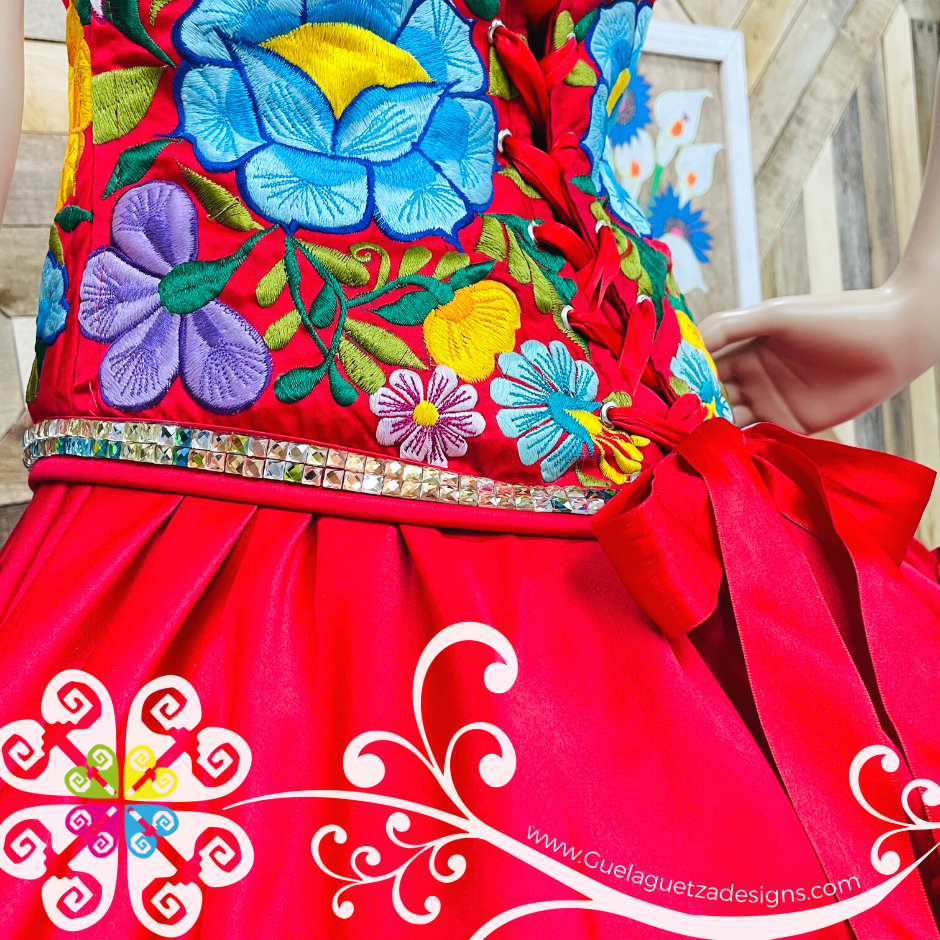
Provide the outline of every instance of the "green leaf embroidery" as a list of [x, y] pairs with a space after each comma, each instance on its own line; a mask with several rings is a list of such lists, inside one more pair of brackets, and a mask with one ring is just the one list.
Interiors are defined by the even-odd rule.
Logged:
[[125, 69], [115, 69], [92, 76], [93, 138], [95, 144], [108, 143], [124, 136], [138, 126], [153, 101], [164, 67], [146, 66], [137, 66]]
[[373, 361], [370, 357], [343, 336], [340, 341], [338, 352], [339, 357], [348, 378], [365, 393], [371, 395], [384, 385], [386, 380], [384, 373]]
[[156, 159], [162, 151], [171, 141], [167, 139], [155, 139], [133, 147], [123, 152], [120, 156], [114, 171], [103, 193], [104, 198], [111, 196], [118, 190], [140, 181], [152, 167]]
[[575, 30], [573, 19], [569, 11], [564, 11], [558, 14], [553, 31], [553, 45], [556, 50], [560, 49], [566, 43], [568, 38]]
[[424, 370], [428, 368], [404, 341], [390, 332], [378, 326], [347, 317], [343, 329], [355, 342], [379, 361], [394, 366], [406, 366], [410, 368]]
[[573, 87], [594, 87], [597, 82], [597, 76], [585, 60], [579, 60], [568, 75], [564, 78], [564, 83]]
[[403, 253], [399, 267], [398, 274], [398, 278], [410, 276], [417, 273], [430, 261], [432, 254], [425, 246], [416, 245], [409, 248]]
[[603, 403], [612, 402], [619, 407], [631, 407], [632, 403], [632, 399], [628, 392], [620, 390], [616, 390], [609, 393], [603, 400]]
[[305, 242], [298, 239], [298, 243], [307, 256], [316, 258], [339, 282], [348, 286], [361, 287], [367, 285], [371, 278], [368, 268], [360, 261], [336, 249]]
[[330, 391], [335, 402], [339, 405], [345, 407], [352, 405], [358, 397], [358, 393], [355, 387], [341, 375], [334, 361], [330, 361], [328, 373]]
[[92, 221], [92, 213], [77, 206], [71, 205], [66, 206], [57, 213], [54, 220], [66, 233], [72, 233], [82, 221]]
[[215, 221], [232, 230], [244, 232], [261, 229], [261, 225], [254, 220], [245, 206], [238, 197], [229, 192], [226, 188], [185, 166], [180, 165], [181, 172], [200, 204], [206, 211], [209, 219]]
[[596, 197], [597, 191], [594, 183], [590, 175], [578, 175], [571, 178], [570, 182], [579, 189], [592, 197]]
[[582, 335], [566, 327], [560, 315], [560, 310], [552, 310], [552, 317], [556, 326], [569, 340], [577, 345], [582, 351], [589, 362], [591, 361], [591, 355], [590, 348]]
[[428, 290], [417, 290], [406, 294], [394, 302], [377, 308], [373, 311], [388, 322], [401, 326], [414, 326], [422, 324], [430, 312], [440, 306], [439, 299]]
[[149, 16], [151, 25], [154, 25], [159, 14], [162, 10], [171, 0], [151, 0], [150, 12]]
[[574, 27], [574, 33], [579, 43], [584, 41], [586, 36], [598, 14], [597, 9], [591, 11], [582, 18], [578, 22]]
[[61, 240], [56, 225], [50, 226], [49, 241], [49, 249], [52, 253], [56, 261], [60, 266], [64, 265], [64, 252]]
[[489, 261], [471, 265], [456, 272], [450, 279], [447, 284], [453, 292], [484, 280], [492, 271], [495, 265], [495, 261]]
[[171, 67], [175, 67], [173, 60], [154, 43], [147, 33], [141, 20], [139, 11], [138, 0], [109, 0], [105, 5], [105, 15], [115, 28], [134, 43], [150, 52], [153, 56]]
[[296, 333], [302, 323], [300, 315], [296, 309], [293, 308], [269, 325], [263, 336], [264, 343], [273, 351], [278, 351], [284, 348]]
[[475, 251], [495, 260], [505, 260], [507, 250], [506, 241], [502, 225], [493, 217], [484, 215], [482, 219], [482, 227]]
[[677, 377], [672, 377], [670, 380], [670, 386], [673, 392], [678, 396], [689, 393], [691, 389], [687, 382]]
[[168, 311], [177, 315], [187, 315], [200, 309], [217, 298], [239, 265], [243, 262], [259, 239], [270, 229], [255, 234], [234, 253], [221, 259], [206, 261], [193, 260], [181, 263], [162, 278], [159, 285], [159, 293], [161, 301]]
[[73, 0], [74, 5], [80, 21], [83, 26], [88, 26], [91, 22], [91, 5], [90, 0]]
[[582, 487], [597, 489], [611, 489], [612, 485], [611, 481], [602, 479], [588, 474], [583, 471], [578, 467], [575, 468], [577, 479]]
[[469, 257], [463, 253], [455, 252], [446, 252], [439, 260], [432, 275], [436, 279], [443, 280], [469, 264]]
[[380, 261], [374, 289], [381, 288], [388, 282], [391, 266], [390, 258], [386, 249], [379, 245], [366, 242], [353, 244], [349, 253], [356, 259], [366, 264], [372, 261], [374, 253], [379, 255]]
[[294, 368], [276, 378], [274, 385], [275, 397], [283, 403], [296, 403], [304, 399], [322, 379], [331, 360], [327, 360], [314, 367], [303, 366]]
[[541, 313], [548, 313], [555, 309], [560, 309], [564, 304], [557, 292], [552, 285], [546, 278], [539, 267], [533, 260], [529, 258], [529, 266], [534, 297], [537, 308]]
[[540, 199], [542, 197], [538, 190], [525, 181], [519, 172], [513, 167], [507, 167], [498, 171], [498, 175], [504, 176], [510, 179], [516, 184], [523, 194], [533, 199]]
[[489, 94], [504, 100], [510, 100], [517, 94], [494, 48], [490, 48], [489, 58]]
[[491, 20], [499, 13], [499, 0], [467, 0], [466, 5], [474, 15], [483, 20]]
[[672, 295], [677, 297], [681, 295], [681, 291], [671, 271], [669, 271], [666, 276], [665, 284], [667, 292]]
[[516, 282], [522, 285], [530, 283], [531, 279], [531, 275], [527, 259], [520, 248], [515, 234], [511, 229], [507, 229], [507, 233], [509, 242], [508, 257], [508, 266], [509, 272]]
[[336, 310], [336, 298], [334, 293], [328, 285], [324, 285], [316, 296], [311, 304], [308, 315], [313, 326], [318, 329], [325, 329], [332, 324]]
[[259, 282], [256, 289], [256, 299], [260, 307], [266, 308], [272, 306], [277, 300], [287, 283], [286, 267], [283, 260], [277, 262]]

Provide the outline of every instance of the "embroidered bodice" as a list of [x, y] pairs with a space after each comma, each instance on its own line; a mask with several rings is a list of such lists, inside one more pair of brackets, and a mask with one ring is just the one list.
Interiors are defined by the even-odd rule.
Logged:
[[[689, 410], [690, 391], [713, 413], [727, 413], [711, 364], [669, 271], [668, 249], [647, 237], [649, 227], [604, 160], [607, 124], [635, 65], [652, 10], [645, 0], [605, 4], [568, 0], [551, 7], [485, 0], [154, 0], [145, 11], [133, 0], [73, 1], [67, 11], [72, 131], [43, 275], [36, 362], [29, 394], [34, 419], [79, 418], [82, 436], [105, 438], [118, 422], [212, 429], [247, 437], [307, 442], [526, 485], [618, 486], [660, 454], [655, 443], [610, 421], [610, 408], [632, 408], [658, 419]], [[131, 452], [132, 459], [183, 464], [171, 448]]]

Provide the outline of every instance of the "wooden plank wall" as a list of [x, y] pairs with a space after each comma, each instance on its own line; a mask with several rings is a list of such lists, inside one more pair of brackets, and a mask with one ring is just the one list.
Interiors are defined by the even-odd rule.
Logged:
[[67, 75], [64, 8], [60, 0], [25, 0], [25, 89], [23, 126], [13, 185], [0, 232], [0, 545], [30, 498], [20, 448], [20, 439], [26, 424], [24, 390], [32, 362], [39, 275], [47, 248], [49, 227], [55, 210], [56, 196], [68, 130]]

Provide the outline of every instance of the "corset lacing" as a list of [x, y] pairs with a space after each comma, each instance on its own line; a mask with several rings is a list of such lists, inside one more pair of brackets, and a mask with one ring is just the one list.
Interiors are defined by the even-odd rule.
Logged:
[[[555, 219], [531, 226], [530, 233], [536, 241], [565, 257], [573, 265], [579, 292], [589, 302], [586, 310], [566, 306], [561, 317], [566, 324], [612, 352], [633, 396], [645, 370], [649, 378], [649, 362], [657, 326], [653, 300], [640, 294], [630, 310], [624, 300], [634, 289], [622, 272], [620, 254], [615, 236], [606, 221], [599, 221], [582, 207], [585, 195], [570, 182], [566, 174], [581, 146], [577, 137], [569, 131], [551, 139], [550, 92], [565, 79], [578, 60], [578, 40], [572, 33], [561, 47], [537, 60], [525, 40], [499, 21], [494, 19], [486, 35], [527, 108], [534, 131], [545, 143], [546, 150], [513, 136], [509, 129], [498, 132], [498, 151], [547, 200]], [[601, 413], [602, 422], [652, 439], [669, 450], [677, 446], [708, 412], [695, 398], [695, 402], [676, 401], [665, 420], [633, 408], [606, 406]]]

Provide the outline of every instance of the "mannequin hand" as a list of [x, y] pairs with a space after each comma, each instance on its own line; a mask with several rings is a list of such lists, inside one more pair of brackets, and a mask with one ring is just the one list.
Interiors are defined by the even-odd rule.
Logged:
[[749, 308], [710, 315], [699, 324], [703, 339], [713, 355], [733, 409], [735, 422], [742, 426], [766, 420], [801, 433], [813, 433], [846, 421], [891, 396], [934, 362], [937, 330], [915, 330], [919, 319], [908, 315], [909, 301], [888, 283], [881, 288], [826, 296], [806, 296], [774, 299]]

